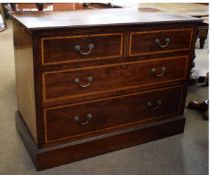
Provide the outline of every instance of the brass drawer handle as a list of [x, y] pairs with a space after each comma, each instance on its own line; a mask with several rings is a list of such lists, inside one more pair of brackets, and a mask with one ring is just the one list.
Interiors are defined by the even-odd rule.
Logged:
[[80, 121], [80, 117], [79, 116], [75, 116], [74, 119], [74, 121], [82, 125], [87, 125], [91, 119], [92, 118], [92, 114], [87, 114], [86, 117], [87, 118], [86, 121], [82, 122]]
[[161, 72], [159, 73], [157, 73], [156, 68], [152, 68], [151, 72], [153, 72], [151, 73], [157, 77], [161, 77], [165, 74], [166, 70], [166, 67], [162, 67], [161, 70]]
[[94, 47], [94, 45], [95, 44], [91, 43], [88, 45], [88, 49], [89, 49], [87, 52], [81, 51], [81, 49], [80, 45], [76, 45], [75, 48], [76, 51], [80, 51], [78, 52], [82, 55], [89, 55]]
[[166, 38], [165, 40], [165, 44], [163, 45], [160, 44], [160, 40], [159, 39], [155, 39], [155, 42], [159, 47], [164, 48], [168, 46], [170, 42], [170, 38]]
[[154, 110], [155, 110], [159, 109], [162, 103], [162, 101], [161, 100], [157, 100], [156, 105], [153, 105], [151, 101], [150, 100], [147, 104], [147, 106], [153, 109]]
[[88, 77], [87, 78], [87, 84], [82, 85], [81, 83], [80, 85], [80, 78], [78, 77], [75, 78], [74, 81], [78, 86], [84, 88], [90, 86], [91, 82], [92, 84], [93, 78], [94, 77], [90, 76]]

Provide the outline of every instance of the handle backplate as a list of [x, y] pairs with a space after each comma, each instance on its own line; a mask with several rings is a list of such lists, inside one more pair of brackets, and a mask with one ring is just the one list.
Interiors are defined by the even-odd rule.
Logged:
[[75, 78], [74, 81], [78, 86], [84, 88], [90, 86], [90, 85], [93, 81], [94, 80], [92, 76], [88, 76], [87, 79], [87, 83], [85, 84], [81, 84], [80, 82], [80, 78], [78, 77]]
[[75, 116], [74, 119], [74, 121], [80, 124], [81, 125], [87, 125], [91, 119], [92, 117], [92, 113], [91, 115], [90, 113], [86, 115], [86, 120], [85, 121], [81, 121], [79, 116]]
[[88, 47], [88, 51], [86, 51], [86, 52], [81, 50], [81, 46], [79, 45], [75, 45], [75, 51], [77, 51], [82, 55], [87, 55], [91, 54], [92, 49], [94, 49], [94, 44], [93, 43], [89, 43]]
[[162, 101], [161, 100], [157, 100], [156, 103], [157, 104], [153, 104], [150, 100], [147, 104], [147, 106], [154, 110], [155, 110], [159, 109], [162, 103]]
[[158, 77], [162, 77], [166, 72], [166, 67], [162, 67], [160, 72], [158, 73], [156, 69], [157, 68], [152, 68], [151, 71], [154, 76]]
[[170, 38], [166, 38], [165, 40], [165, 44], [161, 44], [160, 41], [161, 40], [157, 38], [156, 40], [155, 38], [155, 42], [159, 47], [164, 48], [168, 46], [171, 40]]

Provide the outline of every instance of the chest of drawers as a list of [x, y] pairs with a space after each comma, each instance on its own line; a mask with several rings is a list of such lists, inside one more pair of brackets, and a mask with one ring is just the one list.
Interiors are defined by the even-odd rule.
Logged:
[[38, 170], [44, 169], [79, 160], [123, 148], [181, 133], [184, 131], [185, 119], [183, 115], [190, 69], [191, 68], [195, 37], [196, 25], [201, 21], [195, 18], [162, 14], [149, 14], [127, 9], [94, 10], [75, 12], [43, 13], [26, 13], [17, 12], [13, 14], [16, 79], [18, 110], [16, 114], [16, 122], [17, 128]]

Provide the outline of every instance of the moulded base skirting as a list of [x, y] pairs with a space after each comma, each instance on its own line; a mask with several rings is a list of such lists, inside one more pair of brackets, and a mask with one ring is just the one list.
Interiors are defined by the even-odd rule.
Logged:
[[122, 130], [122, 132], [116, 133], [111, 136], [103, 137], [95, 137], [91, 139], [84, 141], [72, 143], [68, 143], [42, 148], [39, 149], [34, 142], [19, 112], [16, 112], [16, 125], [17, 129], [20, 134], [25, 145], [37, 169], [37, 170], [41, 170], [80, 160], [102, 154], [113, 151], [147, 142], [158, 139], [182, 133], [184, 130], [185, 122], [185, 118], [182, 116], [154, 123], [149, 125], [132, 128], [128, 130]]

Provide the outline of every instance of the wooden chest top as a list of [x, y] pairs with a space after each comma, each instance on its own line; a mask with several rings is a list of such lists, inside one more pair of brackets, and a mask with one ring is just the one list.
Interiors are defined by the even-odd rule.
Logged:
[[137, 25], [158, 24], [177, 23], [196, 22], [200, 22], [200, 19], [188, 16], [182, 16], [173, 14], [157, 13], [153, 13], [141, 12], [136, 9], [132, 9], [126, 8], [128, 9], [104, 9], [88, 10], [84, 10], [60, 12], [12, 12], [12, 16], [21, 23], [29, 30], [34, 30], [62, 28], [76, 28], [91, 27], [115, 26], [135, 24]]
[[16, 12], [12, 14], [15, 19], [13, 24], [14, 30], [14, 42], [15, 54], [17, 99], [18, 103], [17, 127], [29, 149], [33, 159], [38, 169], [43, 169], [82, 159], [93, 156], [172, 135], [182, 133], [184, 129], [185, 119], [183, 115], [190, 71], [192, 63], [194, 45], [196, 33], [196, 26], [201, 20], [193, 17], [159, 13], [145, 13], [132, 9], [108, 9], [104, 10], [90, 10], [62, 12]]

